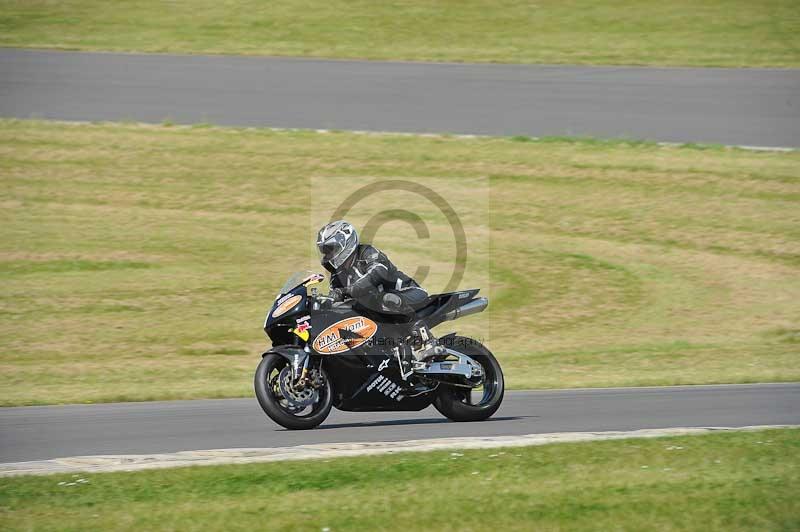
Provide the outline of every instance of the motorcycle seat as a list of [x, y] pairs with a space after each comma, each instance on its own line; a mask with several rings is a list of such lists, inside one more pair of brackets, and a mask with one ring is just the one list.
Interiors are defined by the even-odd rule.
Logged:
[[424, 318], [428, 317], [449, 304], [454, 307], [459, 306], [459, 302], [469, 302], [479, 291], [479, 289], [470, 289], [466, 290], [429, 295], [427, 301], [416, 310], [416, 314], [417, 318]]

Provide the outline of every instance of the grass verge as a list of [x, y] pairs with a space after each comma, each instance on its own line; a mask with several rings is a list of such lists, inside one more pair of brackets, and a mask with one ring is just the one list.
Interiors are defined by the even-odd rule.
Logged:
[[478, 530], [482, 529], [531, 530], [792, 530], [800, 526], [800, 504], [796, 496], [800, 486], [800, 430], [772, 430], [669, 438], [558, 444], [536, 447], [413, 454], [318, 461], [158, 470], [149, 472], [7, 478], [0, 483], [0, 521], [6, 530], [90, 529], [99, 530], [253, 530]]
[[[626, 142], [433, 137], [118, 124], [85, 124], [0, 120], [0, 222], [0, 401], [2, 405], [250, 396], [252, 374], [265, 341], [261, 328], [263, 315], [288, 274], [314, 262], [312, 206], [322, 201], [312, 183], [347, 193], [359, 185], [385, 179], [409, 179], [445, 191], [471, 233], [489, 245], [482, 250], [471, 247], [468, 267], [481, 275], [466, 280], [490, 293], [489, 311], [441, 327], [484, 338], [499, 356], [511, 387], [524, 388], [687, 384], [800, 380], [800, 153], [764, 153], [722, 148], [678, 147]], [[446, 221], [428, 213], [425, 201], [396, 194], [391, 202], [422, 213], [432, 237], [421, 241], [407, 223], [394, 222], [378, 232], [374, 241], [409, 273], [420, 263], [433, 264], [427, 287], [440, 290], [452, 268], [450, 250], [436, 240], [453, 234]], [[361, 228], [373, 212], [367, 207], [354, 210], [347, 216]]]
[[544, 0], [535, 3], [477, 0], [453, 2], [405, 1], [401, 3], [331, 0], [257, 2], [249, 0], [222, 3], [206, 0], [103, 2], [96, 0], [70, 0], [57, 2], [2, 0], [0, 4], [0, 46], [154, 52], [253, 54], [404, 60], [533, 63], [800, 67], [800, 13], [794, 0], [747, 1], [743, 0], [678, 0], [671, 2], [642, 1]]

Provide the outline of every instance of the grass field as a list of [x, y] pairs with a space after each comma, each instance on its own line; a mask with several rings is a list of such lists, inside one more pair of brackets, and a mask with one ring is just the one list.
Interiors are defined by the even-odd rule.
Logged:
[[148, 472], [11, 478], [0, 481], [0, 524], [6, 530], [210, 530], [474, 530], [695, 530], [712, 531], [755, 530], [796, 530], [800, 525], [800, 435], [796, 429], [658, 439], [593, 442], [478, 451], [446, 452], [268, 464], [157, 470]]
[[[266, 343], [261, 330], [263, 316], [287, 274], [313, 263], [314, 213], [320, 182], [343, 191], [380, 179], [412, 179], [446, 191], [452, 204], [462, 207], [469, 234], [489, 242], [489, 248], [470, 252], [468, 281], [491, 295], [489, 312], [441, 327], [485, 338], [500, 358], [511, 387], [583, 387], [799, 380], [800, 364], [800, 153], [764, 153], [722, 148], [664, 147], [641, 143], [483, 138], [478, 139], [109, 124], [86, 125], [33, 121], [1, 121], [0, 126], [1, 233], [0, 246], [0, 401], [5, 405], [73, 402], [250, 396], [252, 374]], [[435, 290], [450, 273], [452, 254], [435, 240], [420, 241], [408, 225], [393, 221], [374, 240], [407, 272], [424, 262], [433, 266], [426, 285]], [[421, 210], [434, 236], [451, 234], [445, 223]], [[359, 208], [347, 215], [359, 226], [373, 211]], [[395, 197], [398, 204], [413, 210], [426, 202]]]
[[727, 0], [677, 1], [542, 0], [535, 3], [498, 0], [373, 2], [336, 0], [272, 1], [239, 0], [231, 2], [201, 0], [104, 2], [97, 0], [34, 1], [28, 0], [0, 0], [0, 46], [154, 52], [251, 54], [406, 60], [530, 63], [800, 67], [800, 11], [795, 0]]

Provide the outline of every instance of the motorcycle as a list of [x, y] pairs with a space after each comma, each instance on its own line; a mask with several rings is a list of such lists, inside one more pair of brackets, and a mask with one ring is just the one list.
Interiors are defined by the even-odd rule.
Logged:
[[323, 423], [333, 407], [345, 411], [418, 411], [432, 405], [442, 414], [453, 421], [480, 421], [490, 418], [500, 406], [504, 393], [504, 380], [501, 367], [491, 352], [478, 341], [451, 333], [436, 339], [429, 330], [443, 322], [481, 312], [488, 306], [488, 299], [477, 296], [479, 288], [432, 295], [415, 313], [425, 326], [422, 341], [427, 353], [436, 353], [419, 361], [413, 356], [407, 318], [364, 306], [353, 300], [338, 301], [309, 287], [325, 280], [322, 274], [301, 271], [291, 276], [284, 285], [265, 318], [264, 329], [273, 346], [264, 353], [255, 373], [255, 394], [262, 409], [275, 422], [288, 429], [311, 429]]

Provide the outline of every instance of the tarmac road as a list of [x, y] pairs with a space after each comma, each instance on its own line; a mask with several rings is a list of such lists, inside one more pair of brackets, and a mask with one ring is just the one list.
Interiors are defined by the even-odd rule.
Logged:
[[258, 448], [293, 446], [301, 444], [407, 440], [464, 436], [491, 436], [562, 432], [629, 430], [652, 428], [712, 426], [737, 427], [752, 425], [800, 424], [800, 383], [665, 387], [508, 392], [501, 408], [492, 420], [476, 423], [450, 423], [431, 407], [421, 412], [389, 413], [354, 413], [334, 411], [320, 428], [307, 431], [287, 431], [275, 424], [263, 414], [255, 399], [210, 400], [5, 408], [0, 409], [0, 463], [101, 454], [138, 454], [226, 448]]
[[800, 147], [800, 69], [759, 69], [603, 67], [402, 63], [255, 57], [150, 55], [66, 52], [0, 49], [0, 116], [73, 120], [134, 120], [147, 122], [206, 123], [226, 125], [502, 135], [619, 137], [676, 142], [699, 142], [763, 146]]
[[[693, 141], [766, 146], [800, 146], [800, 70], [579, 67], [395, 63], [268, 58], [75, 53], [0, 49], [0, 116], [76, 120], [135, 120], [159, 122], [168, 117], [178, 123], [208, 122], [229, 125], [511, 135], [585, 135], [683, 142]], [[737, 426], [800, 423], [800, 383], [679, 387], [510, 392], [496, 417], [484, 423], [459, 424], [448, 422], [432, 409], [414, 413], [334, 413], [319, 430], [289, 432], [273, 424], [260, 410], [255, 399], [214, 400], [12, 408], [0, 408], [0, 463], [81, 455], [166, 452], [201, 449], [287, 446], [314, 443], [404, 440], [447, 437], [702, 426]]]

